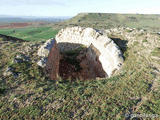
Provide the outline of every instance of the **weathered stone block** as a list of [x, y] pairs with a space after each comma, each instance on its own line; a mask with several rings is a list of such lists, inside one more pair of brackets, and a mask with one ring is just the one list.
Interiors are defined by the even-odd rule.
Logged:
[[52, 80], [56, 80], [59, 74], [59, 66], [60, 56], [59, 51], [57, 47], [56, 41], [54, 39], [53, 44], [53, 45], [49, 53], [48, 58], [46, 64], [46, 68], [45, 66], [48, 76], [49, 74], [50, 79]]

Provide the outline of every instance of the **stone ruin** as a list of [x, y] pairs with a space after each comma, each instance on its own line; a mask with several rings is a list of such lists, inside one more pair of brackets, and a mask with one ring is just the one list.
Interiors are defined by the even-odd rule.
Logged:
[[107, 37], [107, 35], [97, 30], [90, 28], [74, 27], [70, 27], [72, 28], [68, 28], [60, 30], [55, 39], [52, 38], [39, 48], [38, 53], [38, 54], [41, 58], [41, 59], [38, 63], [38, 65], [44, 68], [47, 72], [52, 80], [56, 80], [58, 76], [62, 77], [64, 79], [82, 79], [84, 80], [89, 79], [104, 78], [112, 76], [116, 71], [120, 69], [124, 61], [122, 52], [121, 51], [118, 46], [114, 43], [114, 41]]

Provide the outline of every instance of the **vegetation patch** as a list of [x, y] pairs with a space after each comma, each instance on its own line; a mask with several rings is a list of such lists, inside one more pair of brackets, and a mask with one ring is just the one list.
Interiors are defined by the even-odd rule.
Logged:
[[51, 27], [26, 27], [28, 28], [23, 28], [7, 29], [0, 29], [0, 34], [8, 35], [14, 37], [15, 37], [29, 41], [44, 41], [51, 38], [54, 38], [55, 36], [58, 32], [58, 30], [54, 29]]
[[[134, 48], [132, 45], [131, 48], [126, 50], [127, 58], [123, 66], [121, 73], [112, 77], [107, 79], [95, 80], [85, 80], [87, 81], [75, 80], [74, 82], [70, 82], [64, 79], [64, 80], [59, 79], [55, 82], [45, 77], [43, 70], [38, 67], [35, 63], [26, 62], [11, 64], [15, 72], [22, 74], [17, 78], [10, 76], [3, 79], [6, 81], [7, 89], [7, 94], [4, 94], [4, 90], [2, 89], [3, 94], [0, 98], [0, 119], [64, 119], [121, 119], [125, 119], [125, 114], [130, 112], [134, 108], [144, 95], [148, 94], [150, 87], [155, 76], [152, 73], [152, 69], [144, 57], [138, 56], [137, 53], [134, 53]], [[141, 105], [138, 112], [142, 113], [149, 110], [151, 114], [153, 111], [147, 108], [154, 109], [154, 113], [158, 114], [159, 112], [158, 107], [152, 107], [152, 102], [158, 106], [158, 94], [159, 93], [155, 93], [153, 97], [151, 97], [150, 102], [146, 101], [145, 103]], [[67, 56], [70, 57], [76, 58], [76, 57], [82, 49], [66, 52]], [[68, 59], [71, 64], [72, 60]], [[3, 61], [4, 57], [0, 59]]]
[[143, 40], [142, 42], [149, 42], [147, 40]]
[[160, 57], [160, 48], [158, 47], [154, 49], [151, 53], [152, 56], [155, 56]]
[[0, 37], [0, 41], [2, 41], [4, 39]]
[[[151, 15], [133, 14], [122, 14], [104, 13], [81, 13], [71, 19], [65, 22], [68, 23], [68, 24], [71, 23], [74, 25], [77, 25], [87, 27], [92, 27], [98, 29], [108, 29], [118, 27], [125, 27], [141, 29], [145, 29], [159, 32], [160, 30], [159, 26], [156, 25], [160, 24], [159, 17], [159, 15]], [[128, 32], [131, 32], [129, 29]]]
[[1, 87], [3, 88], [0, 88], [0, 94], [3, 94], [5, 92], [5, 88]]

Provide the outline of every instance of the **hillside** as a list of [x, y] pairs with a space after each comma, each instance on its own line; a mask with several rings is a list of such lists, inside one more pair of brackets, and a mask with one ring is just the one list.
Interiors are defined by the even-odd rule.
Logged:
[[10, 37], [0, 36], [0, 119], [37, 119], [35, 120], [44, 119], [56, 119], [60, 120], [67, 119], [121, 119], [132, 119], [132, 114], [150, 114], [155, 116], [160, 114], [160, 61], [159, 63], [160, 55], [160, 35], [141, 30], [124, 28], [115, 28], [113, 29], [106, 29], [105, 32], [122, 50], [125, 58], [124, 64], [120, 72], [109, 78], [82, 81], [78, 80], [73, 81], [60, 79], [56, 81], [50, 80], [43, 71], [37, 64], [38, 59], [37, 54], [37, 49], [44, 43], [39, 41], [33, 43]]
[[101, 29], [99, 28], [105, 29], [117, 27], [127, 27], [134, 28], [147, 29], [151, 30], [160, 31], [160, 15], [138, 14], [121, 14], [103, 13], [81, 13], [76, 16], [65, 22], [68, 24], [73, 25], [87, 26], [96, 28]]
[[107, 29], [118, 27], [126, 27], [140, 29], [146, 30], [154, 32], [159, 32], [160, 30], [160, 15], [154, 15], [134, 14], [121, 14], [101, 13], [81, 13], [76, 16], [68, 20], [62, 21], [63, 22], [49, 23], [40, 23], [36, 22], [16, 23], [4, 24], [0, 25], [0, 34], [3, 34], [19, 38], [30, 41], [45, 41], [45, 40], [50, 38], [55, 37], [55, 35], [60, 29], [68, 27], [75, 26], [90, 27], [102, 30]]

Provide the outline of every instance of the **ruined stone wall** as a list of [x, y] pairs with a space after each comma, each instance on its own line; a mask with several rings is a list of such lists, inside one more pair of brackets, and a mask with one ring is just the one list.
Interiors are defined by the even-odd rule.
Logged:
[[[119, 70], [123, 62], [123, 60], [122, 53], [117, 45], [112, 40], [107, 37], [107, 35], [104, 35], [97, 31], [91, 28], [74, 27], [70, 28], [63, 29], [56, 35], [56, 42], [57, 40], [59, 50], [62, 51], [70, 50], [75, 48], [82, 44], [82, 45], [86, 45], [84, 46], [89, 47], [91, 44], [100, 52], [99, 59], [105, 72], [106, 72], [106, 75], [111, 76], [114, 71]], [[74, 44], [78, 46], [73, 46]]]
[[55, 80], [58, 78], [59, 74], [59, 67], [60, 57], [59, 50], [58, 50], [56, 41], [54, 39], [53, 44], [53, 46], [50, 51], [48, 57], [46, 64], [45, 70], [46, 69], [48, 76], [49, 74], [50, 79]]
[[60, 54], [58, 49], [57, 44], [55, 39], [50, 39], [48, 40], [39, 48], [38, 53], [37, 53], [40, 58], [40, 60], [37, 64], [43, 68], [45, 68], [46, 73], [47, 73], [50, 78], [50, 79], [55, 80], [57, 79], [59, 72], [59, 68]]

